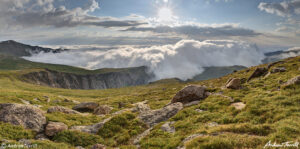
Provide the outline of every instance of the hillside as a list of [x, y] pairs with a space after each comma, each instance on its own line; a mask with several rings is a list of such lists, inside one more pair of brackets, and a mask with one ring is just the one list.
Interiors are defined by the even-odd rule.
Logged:
[[[128, 87], [118, 89], [96, 90], [74, 90], [54, 88], [27, 83], [22, 81], [22, 76], [34, 70], [25, 69], [15, 70], [0, 70], [0, 103], [18, 103], [22, 105], [0, 105], [0, 120], [3, 121], [3, 112], [8, 123], [0, 123], [0, 136], [2, 143], [11, 144], [22, 144], [26, 142], [41, 148], [74, 148], [78, 145], [89, 149], [95, 144], [102, 144], [109, 148], [119, 147], [124, 148], [188, 148], [220, 149], [235, 148], [263, 148], [268, 141], [280, 143], [287, 141], [296, 141], [300, 139], [300, 90], [299, 81], [295, 81], [296, 85], [286, 86], [285, 82], [299, 75], [300, 57], [286, 59], [277, 63], [263, 65], [242, 70], [217, 79], [193, 82], [183, 82], [170, 79], [142, 86]], [[207, 87], [205, 97], [199, 101], [187, 104], [183, 108], [181, 103], [169, 104], [174, 96], [187, 85], [203, 85]], [[39, 117], [33, 117], [41, 121], [29, 121], [33, 124], [22, 123], [22, 119], [18, 119], [19, 126], [11, 125], [9, 120], [15, 113], [14, 109], [21, 110], [23, 105], [36, 107], [31, 113], [38, 113]], [[224, 87], [230, 78], [240, 78], [243, 86], [239, 89], [228, 89]], [[257, 77], [247, 80], [258, 67], [267, 67], [259, 70], [265, 70], [271, 73], [256, 73]], [[24, 129], [32, 125], [43, 130]], [[6, 112], [2, 110], [7, 107], [11, 109]], [[77, 105], [85, 102], [91, 102], [85, 104]], [[37, 108], [45, 112], [38, 112]], [[52, 106], [62, 106], [56, 108]], [[29, 117], [33, 115], [24, 115]]]

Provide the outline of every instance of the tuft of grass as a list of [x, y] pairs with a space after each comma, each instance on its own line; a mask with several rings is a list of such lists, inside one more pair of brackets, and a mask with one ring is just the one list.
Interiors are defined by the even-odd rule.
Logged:
[[21, 126], [17, 126], [2, 122], [0, 122], [0, 138], [3, 139], [12, 140], [29, 139], [33, 139], [35, 135], [35, 133], [30, 130], [27, 130], [25, 129]]
[[111, 142], [107, 145], [114, 146], [125, 145], [129, 145], [129, 143], [130, 139], [136, 136], [146, 130], [147, 128], [146, 124], [142, 123], [141, 121], [137, 119], [135, 115], [131, 113], [123, 113], [125, 114], [118, 115], [112, 118], [111, 120], [104, 124], [104, 126], [98, 131], [98, 135], [99, 135], [109, 141], [106, 142]]
[[84, 147], [99, 143], [103, 143], [104, 142], [102, 138], [99, 136], [86, 133], [82, 132], [76, 131], [65, 130], [55, 135], [53, 139], [54, 141], [63, 143], [67, 143], [73, 146], [82, 146]]

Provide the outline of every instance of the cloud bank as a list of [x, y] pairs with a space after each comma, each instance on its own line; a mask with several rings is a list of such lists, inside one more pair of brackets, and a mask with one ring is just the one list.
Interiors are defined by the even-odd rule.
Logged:
[[269, 3], [261, 2], [258, 7], [261, 11], [266, 11], [268, 13], [272, 14], [276, 14], [276, 15], [284, 17], [289, 16], [293, 14], [300, 14], [300, 0], [288, 0], [290, 1], [277, 2]]
[[264, 55], [255, 45], [240, 41], [224, 40], [207, 40], [202, 42], [193, 40], [182, 40], [173, 45], [155, 46], [144, 48], [125, 47], [106, 51], [86, 50], [73, 50], [56, 54], [52, 53], [41, 53], [28, 57], [23, 57], [26, 59], [32, 61], [59, 64], [63, 64], [82, 67], [90, 69], [109, 68], [119, 68], [143, 66], [148, 66], [155, 75], [156, 76], [156, 80], [166, 78], [172, 78], [176, 77], [185, 80], [191, 78], [196, 75], [202, 73], [203, 67], [216, 66], [226, 66], [239, 65], [250, 66], [260, 64], [261, 60], [263, 59]]
[[216, 37], [220, 37], [227, 36], [227, 37], [234, 36], [244, 36], [249, 37], [261, 35], [261, 33], [258, 33], [252, 30], [239, 27], [239, 25], [235, 24], [230, 24], [210, 25], [195, 25], [192, 24], [188, 25], [183, 25], [171, 27], [172, 26], [166, 26], [146, 27], [132, 27], [128, 29], [124, 30], [125, 31], [139, 31], [143, 32], [164, 33], [173, 33], [187, 35], [191, 37], [196, 36]]

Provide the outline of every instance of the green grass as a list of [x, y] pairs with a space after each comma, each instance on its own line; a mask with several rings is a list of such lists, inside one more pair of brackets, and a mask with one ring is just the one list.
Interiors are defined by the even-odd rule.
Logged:
[[[51, 106], [59, 105], [65, 107], [72, 108], [75, 104], [71, 102], [66, 102], [64, 98], [82, 102], [91, 101], [110, 106], [114, 108], [112, 112], [133, 107], [133, 104], [139, 102], [146, 100], [152, 109], [156, 109], [161, 108], [170, 101], [175, 94], [186, 85], [194, 84], [207, 86], [209, 91], [217, 93], [223, 91], [223, 95], [231, 97], [236, 101], [242, 102], [246, 104], [245, 108], [241, 110], [236, 110], [231, 104], [229, 99], [218, 95], [212, 95], [202, 101], [197, 105], [186, 107], [168, 121], [174, 121], [174, 126], [176, 130], [174, 134], [165, 132], [160, 129], [163, 122], [154, 127], [150, 134], [141, 141], [141, 148], [164, 148], [173, 149], [182, 144], [183, 140], [190, 135], [198, 133], [205, 134], [205, 136], [196, 138], [185, 144], [187, 148], [203, 148], [207, 149], [214, 148], [261, 148], [270, 140], [275, 141], [279, 143], [287, 141], [295, 141], [300, 140], [300, 85], [296, 85], [290, 88], [281, 88], [280, 81], [284, 82], [300, 74], [298, 69], [300, 57], [287, 59], [284, 64], [278, 64], [272, 67], [285, 67], [288, 71], [280, 73], [274, 73], [267, 77], [256, 78], [247, 83], [243, 83], [243, 89], [239, 90], [221, 89], [229, 78], [248, 78], [256, 67], [253, 67], [248, 70], [243, 70], [218, 79], [194, 82], [181, 82], [175, 79], [169, 79], [163, 80], [147, 85], [132, 87], [127, 87], [118, 89], [96, 90], [73, 90], [53, 88], [39, 86], [22, 82], [19, 78], [22, 74], [37, 70], [35, 69], [28, 69], [20, 63], [14, 66], [23, 68], [18, 70], [6, 70], [2, 69], [0, 72], [0, 103], [21, 103], [20, 99], [29, 101], [33, 104], [41, 105], [43, 110], [47, 110]], [[109, 147], [134, 148], [132, 141], [136, 136], [146, 129], [145, 125], [138, 120], [136, 114], [130, 113], [125, 113], [114, 117], [100, 129], [97, 135], [92, 135], [68, 131], [63, 132], [54, 137], [53, 142], [41, 142], [44, 144], [48, 144], [54, 148], [61, 143], [62, 148], [74, 147], [76, 145], [90, 146], [98, 142], [105, 144]], [[80, 125], [89, 125], [103, 120], [103, 118], [91, 115], [84, 116], [76, 115], [68, 115], [60, 113], [50, 113], [46, 114], [47, 120], [63, 122], [69, 126]], [[0, 127], [5, 133], [1, 134], [1, 138], [6, 139], [17, 140], [23, 138], [33, 139], [34, 135], [31, 131], [6, 124], [1, 124]], [[56, 70], [65, 69], [69, 72], [75, 72], [76, 70], [63, 66], [60, 68], [52, 68]], [[123, 102], [126, 106], [122, 108], [117, 107], [119, 102]], [[214, 122], [220, 125], [213, 127], [209, 127], [208, 124]], [[14, 63], [7, 61], [6, 68], [13, 68], [7, 64], [13, 64]], [[205, 110], [201, 114], [194, 110], [198, 109]], [[50, 103], [46, 102], [46, 96], [52, 99]], [[40, 101], [32, 100], [39, 97]], [[47, 68], [51, 67], [47, 64], [45, 64]], [[212, 135], [216, 133], [220, 135]], [[81, 72], [81, 69], [76, 68]]]

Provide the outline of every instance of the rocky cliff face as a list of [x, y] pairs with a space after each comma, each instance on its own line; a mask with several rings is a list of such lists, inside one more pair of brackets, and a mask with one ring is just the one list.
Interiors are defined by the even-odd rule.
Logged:
[[132, 68], [125, 71], [116, 72], [112, 72], [97, 74], [81, 75], [61, 72], [49, 70], [45, 70], [36, 72], [33, 72], [23, 75], [25, 81], [36, 84], [48, 86], [57, 88], [76, 89], [100, 89], [117, 88], [129, 86], [133, 86], [147, 84], [152, 77], [152, 76], [147, 73], [147, 67], [139, 67], [137, 68]]

